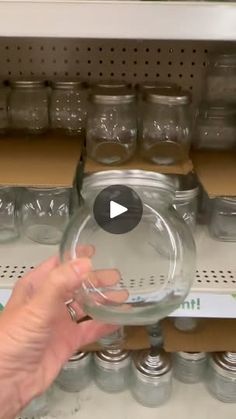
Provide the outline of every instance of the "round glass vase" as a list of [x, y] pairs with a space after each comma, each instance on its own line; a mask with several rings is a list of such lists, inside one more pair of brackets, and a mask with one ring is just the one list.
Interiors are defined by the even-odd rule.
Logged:
[[[194, 277], [195, 267], [195, 246], [191, 230], [173, 207], [175, 193], [173, 182], [167, 180], [165, 176], [152, 172], [131, 170], [129, 171], [109, 171], [97, 173], [89, 176], [84, 179], [82, 191], [83, 203], [71, 220], [62, 239], [60, 253], [62, 262], [77, 258], [80, 251], [80, 246], [92, 246], [93, 252], [92, 260], [93, 270], [84, 280], [74, 297], [89, 315], [104, 322], [121, 325], [149, 325], [155, 323], [177, 308], [189, 292]], [[93, 207], [96, 196], [105, 188], [112, 185], [125, 185], [132, 188], [142, 200], [143, 210], [141, 221], [134, 229], [125, 234], [110, 234], [98, 225], [94, 217]], [[110, 200], [119, 198], [115, 187], [115, 197], [109, 195]], [[116, 281], [111, 281], [114, 276]]]

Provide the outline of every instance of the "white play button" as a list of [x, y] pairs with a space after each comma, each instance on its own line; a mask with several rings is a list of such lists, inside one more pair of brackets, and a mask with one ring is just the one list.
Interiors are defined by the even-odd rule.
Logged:
[[112, 219], [128, 211], [128, 208], [124, 207], [126, 206], [121, 205], [116, 202], [111, 200], [110, 203], [110, 218]]

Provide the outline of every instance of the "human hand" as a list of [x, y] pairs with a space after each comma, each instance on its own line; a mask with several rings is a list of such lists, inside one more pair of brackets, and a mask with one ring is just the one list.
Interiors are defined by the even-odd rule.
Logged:
[[[113, 285], [119, 281], [119, 273], [115, 270], [108, 275], [106, 271], [98, 271], [98, 275], [91, 274], [91, 263], [90, 259], [92, 250], [88, 247], [80, 253], [81, 258], [60, 265], [56, 257], [50, 259], [41, 265], [17, 282], [10, 299], [0, 318], [0, 377], [1, 389], [11, 388], [12, 396], [17, 403], [15, 408], [11, 411], [14, 415], [20, 410], [33, 398], [39, 395], [49, 387], [59, 372], [62, 366], [74, 352], [83, 346], [97, 340], [106, 334], [112, 333], [118, 327], [104, 324], [91, 320], [77, 324], [72, 321], [64, 302], [72, 299], [75, 291], [79, 288], [82, 281], [90, 275], [94, 281], [98, 280], [105, 285]], [[14, 416], [1, 414], [1, 394], [0, 396], [0, 418], [8, 419]], [[76, 310], [79, 317], [83, 317], [83, 312], [78, 306]]]

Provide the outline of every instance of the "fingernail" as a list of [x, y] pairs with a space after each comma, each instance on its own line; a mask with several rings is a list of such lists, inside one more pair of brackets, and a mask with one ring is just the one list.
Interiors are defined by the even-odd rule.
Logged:
[[89, 258], [81, 258], [74, 260], [72, 263], [72, 267], [76, 273], [80, 276], [81, 276], [88, 273], [92, 268], [91, 262]]

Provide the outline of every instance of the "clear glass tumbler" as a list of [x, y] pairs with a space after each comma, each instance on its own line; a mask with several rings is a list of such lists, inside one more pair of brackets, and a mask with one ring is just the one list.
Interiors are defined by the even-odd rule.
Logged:
[[31, 187], [23, 189], [21, 200], [21, 221], [23, 234], [30, 239], [39, 243], [46, 244], [56, 244], [60, 242], [64, 230], [69, 220], [70, 198], [70, 189], [58, 188], [37, 188]]

